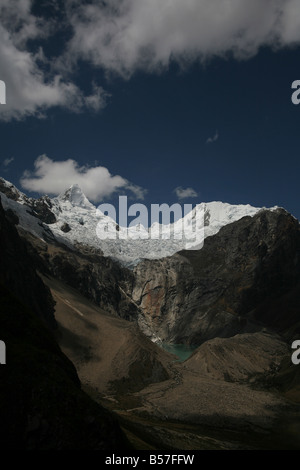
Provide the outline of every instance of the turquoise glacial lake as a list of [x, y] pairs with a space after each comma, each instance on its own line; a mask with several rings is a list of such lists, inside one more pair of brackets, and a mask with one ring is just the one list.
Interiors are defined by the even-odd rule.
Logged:
[[197, 347], [198, 346], [192, 345], [177, 344], [161, 343], [160, 346], [168, 352], [177, 356], [179, 362], [182, 362], [189, 358], [193, 352]]

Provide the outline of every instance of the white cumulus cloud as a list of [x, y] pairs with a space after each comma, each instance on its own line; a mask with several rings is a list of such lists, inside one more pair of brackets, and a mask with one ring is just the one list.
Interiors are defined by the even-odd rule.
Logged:
[[[256, 54], [261, 46], [266, 46], [275, 49], [298, 45], [300, 41], [300, 0], [113, 0], [105, 1], [93, 0], [60, 2], [61, 11], [56, 8], [58, 4], [54, 0], [45, 4], [60, 12], [57, 17], [49, 14], [38, 18], [34, 13], [33, 0], [0, 0], [0, 76], [7, 84], [7, 104], [0, 107], [0, 119], [21, 119], [29, 115], [44, 116], [47, 109], [58, 105], [76, 112], [89, 109], [97, 111], [105, 106], [107, 95], [99, 83], [93, 86], [92, 79], [87, 78], [87, 89], [93, 90], [88, 96], [77, 86], [75, 78], [78, 68], [79, 61], [86, 61], [91, 66], [129, 78], [136, 70], [144, 70], [151, 73], [165, 70], [173, 60], [185, 67], [197, 60], [204, 62], [215, 57], [233, 57], [237, 59], [246, 59]], [[67, 29], [68, 35], [54, 58], [47, 55], [45, 44], [55, 40], [55, 34], [61, 28]], [[32, 47], [32, 39], [35, 45], [34, 53]]]
[[169, 65], [170, 61], [175, 60], [182, 63], [188, 63], [195, 60], [204, 60], [217, 56], [226, 56], [230, 54], [239, 59], [253, 56], [261, 46], [282, 47], [297, 44], [300, 40], [300, 2], [296, 0], [141, 0], [112, 0], [108, 2], [90, 1], [81, 5], [77, 0], [69, 0], [67, 14], [74, 33], [67, 47], [70, 61], [82, 58], [107, 69], [127, 76], [140, 68], [150, 71], [158, 70]]
[[101, 87], [95, 87], [91, 95], [85, 96], [77, 86], [68, 78], [57, 72], [53, 73], [50, 66], [47, 72], [44, 65], [48, 62], [41, 47], [35, 54], [28, 50], [27, 45], [28, 41], [32, 39], [38, 40], [51, 34], [51, 22], [37, 18], [31, 13], [32, 0], [1, 0], [0, 9], [0, 78], [6, 85], [6, 104], [0, 107], [0, 120], [21, 119], [27, 116], [34, 115], [43, 116], [47, 109], [54, 106], [63, 106], [77, 112], [86, 108], [97, 110], [105, 106], [106, 94]]
[[20, 181], [23, 188], [35, 192], [52, 195], [57, 195], [67, 189], [73, 184], [78, 184], [87, 197], [93, 201], [98, 202], [118, 191], [130, 191], [132, 195], [139, 199], [143, 199], [146, 191], [139, 186], [133, 184], [121, 176], [117, 175], [111, 175], [108, 169], [102, 166], [96, 166], [92, 167], [84, 166], [79, 166], [75, 160], [69, 159], [62, 161], [55, 161], [45, 155], [41, 155], [34, 161], [34, 171], [25, 171]]

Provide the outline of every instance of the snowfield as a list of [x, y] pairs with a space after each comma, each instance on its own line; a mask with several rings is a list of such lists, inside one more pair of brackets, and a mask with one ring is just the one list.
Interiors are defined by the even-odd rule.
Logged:
[[[1, 185], [9, 189], [14, 198], [8, 197], [2, 191], [0, 195], [4, 209], [10, 208], [19, 216], [19, 224], [24, 230], [28, 231], [42, 239], [54, 239], [71, 247], [81, 244], [101, 250], [104, 255], [118, 260], [127, 265], [133, 265], [143, 258], [152, 259], [162, 258], [173, 254], [183, 249], [200, 249], [206, 237], [216, 234], [223, 226], [238, 220], [246, 216], [253, 216], [261, 210], [267, 210], [266, 208], [259, 208], [248, 205], [233, 205], [221, 202], [216, 202], [201, 203], [194, 207], [189, 213], [172, 224], [163, 225], [156, 222], [150, 227], [146, 228], [139, 224], [128, 228], [119, 226], [113, 219], [103, 213], [92, 204], [83, 193], [78, 185], [73, 185], [63, 193], [51, 199], [44, 195], [40, 200], [52, 211], [56, 219], [55, 223], [47, 224], [35, 216], [33, 204], [35, 200], [26, 196], [10, 183], [1, 178]], [[276, 206], [268, 210], [276, 210]]]

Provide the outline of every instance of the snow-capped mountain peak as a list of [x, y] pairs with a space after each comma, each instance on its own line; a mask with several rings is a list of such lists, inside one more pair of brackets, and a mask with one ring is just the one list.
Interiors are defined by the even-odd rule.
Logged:
[[95, 208], [94, 206], [88, 199], [83, 192], [78, 184], [74, 184], [64, 192], [60, 194], [57, 198], [58, 201], [63, 202], [67, 202], [67, 201], [74, 207], [81, 207], [90, 210]]
[[[0, 196], [4, 208], [13, 210], [17, 214], [19, 221], [19, 226], [42, 239], [53, 239], [76, 249], [76, 245], [79, 244], [98, 249], [106, 256], [114, 258], [129, 264], [134, 264], [143, 258], [151, 259], [167, 257], [183, 249], [201, 249], [203, 239], [217, 233], [223, 226], [236, 221], [246, 216], [252, 217], [261, 210], [276, 210], [277, 206], [270, 209], [254, 207], [250, 205], [234, 205], [217, 201], [200, 203], [190, 212], [185, 214], [174, 223], [162, 224], [155, 222], [148, 228], [141, 226], [135, 226], [123, 227], [118, 225], [115, 220], [104, 214], [92, 204], [84, 194], [77, 183], [72, 186], [55, 198], [43, 197], [37, 199], [29, 198], [10, 183], [0, 177]], [[201, 240], [189, 236], [197, 234], [201, 230]]]

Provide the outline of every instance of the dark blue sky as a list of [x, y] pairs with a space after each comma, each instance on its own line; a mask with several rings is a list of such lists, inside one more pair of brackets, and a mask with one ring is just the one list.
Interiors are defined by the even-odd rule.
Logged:
[[[299, 184], [300, 108], [291, 103], [291, 83], [300, 77], [300, 48], [284, 48], [275, 52], [263, 46], [257, 55], [247, 60], [212, 58], [203, 66], [198, 61], [181, 71], [175, 61], [163, 73], [137, 71], [128, 80], [116, 75], [105, 78], [102, 71], [84, 63], [79, 66], [74, 81], [84, 90], [88, 90], [92, 80], [96, 80], [109, 94], [105, 108], [97, 112], [87, 111], [77, 113], [55, 106], [47, 110], [44, 117], [30, 116], [18, 121], [0, 122], [1, 149], [0, 153], [1, 175], [20, 188], [20, 178], [25, 170], [33, 170], [33, 162], [43, 153], [56, 162], [74, 158], [79, 165], [104, 166], [114, 175], [119, 175], [147, 190], [145, 203], [172, 203], [178, 201], [173, 189], [179, 186], [194, 188], [199, 197], [183, 201], [195, 203], [216, 200], [234, 204], [247, 203], [256, 206], [282, 206], [300, 219]], [[104, 199], [113, 202], [118, 192]], [[13, 157], [13, 161], [6, 167], [2, 162]], [[206, 142], [217, 134], [218, 138], [213, 143]]]

